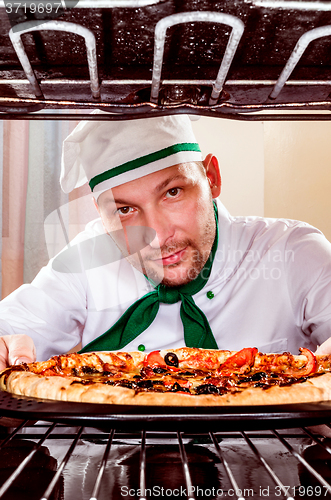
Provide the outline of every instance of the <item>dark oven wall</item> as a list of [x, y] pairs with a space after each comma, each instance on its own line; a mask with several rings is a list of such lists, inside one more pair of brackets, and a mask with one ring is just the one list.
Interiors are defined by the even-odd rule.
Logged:
[[[43, 108], [87, 108], [99, 107], [124, 114], [145, 115], [149, 113], [163, 113], [188, 111], [213, 116], [235, 115], [241, 119], [257, 116], [248, 114], [253, 111], [284, 110], [330, 110], [330, 78], [331, 6], [329, 2], [302, 1], [230, 0], [219, 1], [205, 0], [125, 0], [65, 1], [66, 10], [54, 0], [39, 0], [35, 3], [14, 3], [5, 0], [0, 8], [0, 110], [11, 113], [33, 111]], [[91, 62], [88, 67], [84, 33], [81, 27], [89, 29], [87, 46]], [[28, 61], [24, 71], [21, 64], [25, 49]], [[157, 46], [155, 51], [155, 29]], [[21, 49], [16, 47], [22, 41]]]

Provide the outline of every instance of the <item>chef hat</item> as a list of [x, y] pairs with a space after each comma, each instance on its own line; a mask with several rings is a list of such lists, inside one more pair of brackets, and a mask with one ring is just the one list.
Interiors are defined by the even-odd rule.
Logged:
[[[177, 164], [195, 161], [202, 161], [202, 155], [193, 133], [190, 118], [186, 115], [173, 115], [140, 119], [116, 121], [82, 121], [65, 140], [63, 145], [60, 183], [63, 191], [67, 193], [82, 185], [88, 181], [93, 193], [96, 198], [103, 192], [111, 188]], [[99, 109], [96, 113], [105, 114]]]

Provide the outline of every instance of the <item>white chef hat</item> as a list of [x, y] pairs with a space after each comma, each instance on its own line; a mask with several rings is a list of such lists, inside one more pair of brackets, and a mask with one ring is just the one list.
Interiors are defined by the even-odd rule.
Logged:
[[[103, 192], [114, 187], [149, 174], [177, 164], [195, 161], [202, 161], [202, 155], [193, 133], [190, 118], [186, 115], [173, 115], [167, 116], [117, 121], [82, 121], [65, 140], [63, 145], [60, 183], [63, 191], [67, 193], [84, 184], [88, 181], [93, 193], [96, 198]], [[93, 113], [105, 114], [99, 110]]]

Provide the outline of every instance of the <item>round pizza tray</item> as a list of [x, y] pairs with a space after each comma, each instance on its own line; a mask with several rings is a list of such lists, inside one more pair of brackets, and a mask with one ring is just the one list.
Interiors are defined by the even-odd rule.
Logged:
[[260, 430], [278, 428], [300, 427], [323, 424], [331, 422], [331, 402], [295, 404], [290, 405], [209, 407], [188, 407], [117, 405], [87, 403], [65, 402], [17, 396], [0, 390], [0, 416], [27, 420], [40, 420], [63, 423], [70, 425], [81, 425], [106, 429], [116, 428], [122, 430], [158, 430], [169, 431], [182, 430], [188, 432], [215, 431]]

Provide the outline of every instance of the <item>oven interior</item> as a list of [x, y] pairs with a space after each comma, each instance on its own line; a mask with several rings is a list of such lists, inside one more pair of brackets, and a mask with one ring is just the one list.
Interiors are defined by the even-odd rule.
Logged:
[[267, 431], [207, 432], [196, 433], [157, 431], [126, 432], [119, 429], [104, 430], [88, 427], [74, 427], [56, 423], [21, 421], [16, 428], [1, 427], [1, 475], [0, 499], [63, 499], [105, 500], [111, 498], [198, 498], [282, 498], [292, 499], [331, 498], [330, 478], [331, 474], [330, 440], [307, 428], [271, 429]]
[[73, 403], [41, 400], [0, 393], [0, 498], [6, 499], [67, 500], [75, 498], [90, 500], [127, 497], [137, 499], [177, 497], [190, 499], [207, 498], [285, 498], [289, 499], [331, 498], [331, 413], [330, 403], [263, 407], [201, 408], [112, 406], [82, 403]]
[[98, 108], [120, 114], [126, 118], [180, 112], [245, 120], [282, 119], [281, 111], [287, 111], [287, 119], [297, 119], [296, 111], [304, 111], [299, 119], [329, 119], [330, 101], [330, 5], [329, 1], [249, 0], [75, 0], [62, 0], [61, 6], [52, 0], [38, 11], [28, 3], [15, 5], [8, 0], [2, 0], [0, 7], [1, 42], [0, 55], [0, 109], [5, 119], [10, 113], [37, 119], [37, 110], [73, 109], [88, 110]]

